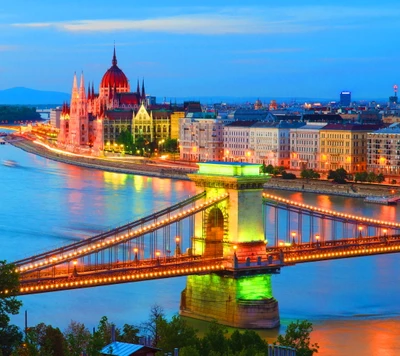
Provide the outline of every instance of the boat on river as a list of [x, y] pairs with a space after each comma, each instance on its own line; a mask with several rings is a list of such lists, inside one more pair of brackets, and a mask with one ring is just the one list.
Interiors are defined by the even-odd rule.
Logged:
[[5, 166], [12, 167], [17, 167], [18, 165], [18, 163], [16, 161], [12, 160], [3, 160], [2, 164]]
[[371, 203], [379, 204], [384, 205], [397, 205], [398, 200], [400, 200], [400, 197], [398, 196], [393, 196], [389, 197], [383, 196], [382, 197], [376, 196], [369, 196], [364, 199], [364, 202]]

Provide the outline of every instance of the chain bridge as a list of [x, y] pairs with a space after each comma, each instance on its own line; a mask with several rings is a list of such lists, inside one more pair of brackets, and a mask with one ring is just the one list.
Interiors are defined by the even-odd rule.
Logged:
[[400, 224], [325, 209], [289, 200], [263, 192], [263, 183], [270, 177], [258, 174], [258, 164], [201, 163], [199, 173], [188, 175], [196, 184], [199, 194], [140, 219], [111, 230], [53, 250], [37, 254], [14, 262], [20, 277], [19, 295], [24, 295], [184, 276], [188, 276], [187, 285], [181, 296], [181, 314], [205, 320], [215, 318], [228, 325], [252, 328], [279, 326], [278, 302], [273, 298], [270, 276], [279, 273], [282, 268], [302, 263], [400, 252]]

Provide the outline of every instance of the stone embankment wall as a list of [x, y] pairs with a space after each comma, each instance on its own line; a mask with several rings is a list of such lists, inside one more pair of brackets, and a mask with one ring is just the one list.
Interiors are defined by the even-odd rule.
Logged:
[[391, 185], [379, 184], [368, 184], [358, 183], [336, 184], [329, 181], [321, 180], [308, 180], [303, 179], [287, 180], [273, 177], [268, 182], [264, 184], [264, 189], [276, 189], [303, 192], [310, 192], [314, 193], [336, 195], [354, 197], [364, 198], [368, 196], [400, 196], [400, 187]]
[[97, 158], [85, 157], [70, 156], [59, 153], [52, 152], [44, 147], [35, 144], [28, 140], [22, 139], [16, 139], [12, 140], [8, 140], [9, 143], [28, 152], [53, 160], [69, 164], [90, 168], [103, 170], [111, 172], [142, 175], [155, 177], [176, 179], [185, 180], [189, 180], [186, 169], [182, 169], [170, 167], [165, 167], [139, 162], [119, 162], [116, 160], [105, 160]]

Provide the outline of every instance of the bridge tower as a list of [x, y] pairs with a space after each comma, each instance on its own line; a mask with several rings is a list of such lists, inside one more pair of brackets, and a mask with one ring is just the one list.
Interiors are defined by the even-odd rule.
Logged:
[[193, 254], [205, 257], [227, 259], [232, 262], [232, 268], [221, 273], [202, 275], [188, 276], [187, 284], [181, 295], [180, 314], [187, 317], [210, 321], [216, 319], [219, 323], [240, 328], [274, 328], [280, 324], [278, 302], [272, 297], [271, 276], [276, 270], [256, 270], [262, 258], [266, 258], [266, 242], [264, 234], [261, 194], [264, 183], [269, 179], [269, 175], [259, 175], [260, 165], [246, 163], [220, 162], [198, 163], [199, 167], [198, 173], [188, 175], [195, 182], [198, 192], [206, 191], [206, 199], [212, 198], [223, 193], [229, 193], [228, 199], [206, 210], [202, 216], [196, 216], [195, 234], [192, 238]]

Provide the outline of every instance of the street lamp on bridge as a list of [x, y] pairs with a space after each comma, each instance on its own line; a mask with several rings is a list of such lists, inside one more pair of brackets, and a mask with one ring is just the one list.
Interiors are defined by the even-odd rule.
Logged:
[[292, 232], [291, 234], [292, 238], [292, 245], [294, 246], [296, 244], [295, 240], [296, 236], [296, 232]]
[[137, 265], [138, 261], [138, 248], [135, 248], [133, 249], [134, 253], [134, 260], [136, 263]]
[[73, 261], [73, 267], [74, 265], [73, 270], [73, 276], [77, 277], [76, 276], [78, 275], [77, 271], [77, 267], [78, 261], [76, 260]]
[[359, 238], [362, 238], [362, 233], [363, 227], [361, 226], [358, 227], [359, 233]]
[[321, 235], [317, 234], [316, 233], [315, 238], [317, 246], [318, 248], [319, 246], [319, 244], [320, 236]]
[[175, 239], [176, 243], [176, 251], [175, 249], [176, 257], [177, 257], [181, 254], [180, 243], [180, 237], [178, 236], [177, 235]]

